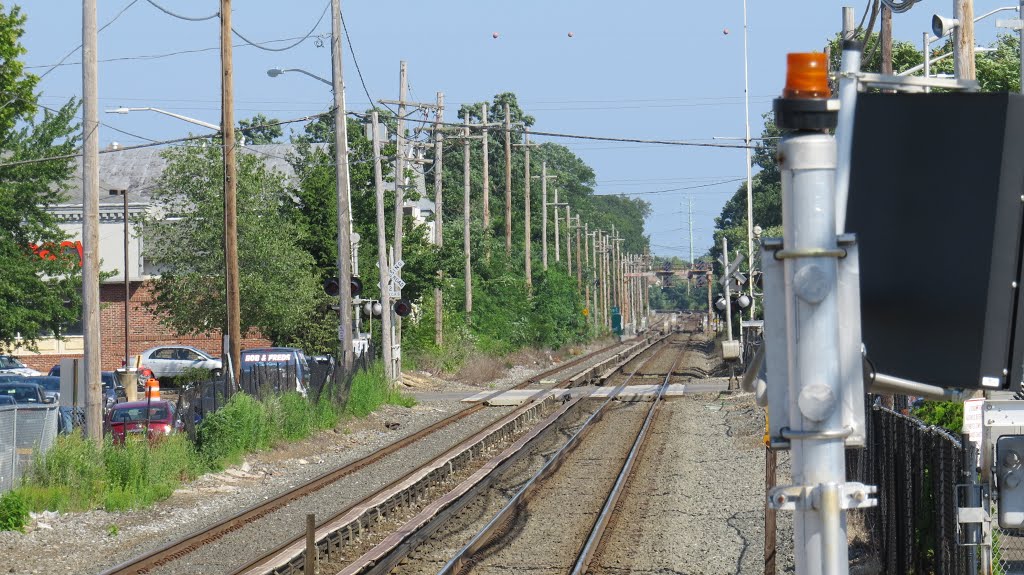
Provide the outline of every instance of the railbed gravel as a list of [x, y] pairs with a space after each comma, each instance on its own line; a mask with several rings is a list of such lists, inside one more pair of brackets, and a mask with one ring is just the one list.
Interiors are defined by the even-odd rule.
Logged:
[[[183, 486], [171, 497], [148, 508], [121, 512], [94, 511], [65, 513], [45, 512], [34, 516], [26, 533], [0, 532], [0, 574], [51, 575], [99, 573], [161, 545], [174, 541], [327, 472], [367, 455], [466, 407], [458, 401], [432, 401], [409, 408], [385, 406], [364, 419], [345, 422], [337, 430], [323, 432], [301, 443], [252, 455], [242, 464], [218, 473], [209, 473]], [[425, 439], [433, 444], [429, 451], [434, 457], [510, 411], [492, 407], [475, 414], [456, 429], [446, 428]], [[382, 486], [398, 478], [406, 464], [393, 455], [359, 472], [368, 478], [359, 480], [352, 476], [343, 481], [346, 501], [354, 501], [354, 487], [369, 495], [373, 483]], [[488, 389], [504, 389], [546, 369], [547, 365], [512, 366], [504, 377], [487, 385]], [[191, 563], [200, 557], [202, 550], [189, 555], [188, 566], [153, 573], [210, 573]], [[297, 520], [287, 523], [289, 537], [302, 529]], [[604, 348], [610, 341], [593, 342], [584, 353]], [[416, 448], [405, 452], [421, 454], [425, 462], [428, 450]], [[583, 364], [590, 366], [608, 353]], [[317, 509], [318, 516], [324, 516], [322, 508]]]

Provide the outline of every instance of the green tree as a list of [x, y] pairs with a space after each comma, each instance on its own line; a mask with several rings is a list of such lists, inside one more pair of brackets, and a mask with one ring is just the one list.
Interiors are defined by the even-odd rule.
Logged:
[[49, 208], [61, 202], [75, 165], [67, 159], [18, 164], [49, 157], [69, 155], [79, 142], [74, 117], [78, 103], [70, 101], [57, 110], [46, 110], [40, 119], [37, 114], [36, 76], [26, 73], [20, 58], [26, 52], [19, 40], [24, 32], [25, 17], [16, 5], [5, 12], [0, 5], [0, 157], [5, 165], [0, 168], [0, 350], [20, 345], [32, 347], [43, 332], [58, 333], [80, 315], [80, 277], [77, 257], [70, 257], [56, 247], [65, 237]]
[[239, 122], [239, 130], [248, 144], [270, 144], [275, 143], [277, 139], [283, 136], [283, 131], [277, 119], [268, 118], [262, 114], [258, 114], [250, 119], [244, 119]]
[[[163, 322], [180, 333], [202, 333], [221, 328], [225, 321], [222, 177], [223, 172], [220, 146], [189, 145], [168, 150], [165, 154], [168, 164], [151, 199], [157, 209], [140, 223], [146, 236], [145, 255], [161, 269], [161, 276], [155, 283], [153, 308], [160, 313]], [[299, 247], [302, 230], [286, 217], [282, 207], [292, 201], [281, 173], [269, 171], [258, 154], [238, 154], [237, 180], [238, 242], [242, 331], [257, 330], [277, 343], [294, 341], [304, 329], [304, 322], [316, 307], [321, 290], [314, 268], [313, 258]]]

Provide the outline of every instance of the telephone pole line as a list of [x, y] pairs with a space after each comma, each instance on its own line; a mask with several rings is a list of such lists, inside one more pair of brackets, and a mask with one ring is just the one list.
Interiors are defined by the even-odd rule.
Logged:
[[591, 252], [591, 234], [589, 230], [589, 222], [584, 222], [584, 263], [587, 271], [585, 275], [585, 295], [586, 307], [588, 311], [588, 315], [587, 319], [588, 323], [593, 322], [595, 310], [591, 303], [591, 287], [592, 283], [591, 275], [592, 271], [590, 254]]
[[570, 206], [566, 203], [565, 208], [566, 217], [565, 215], [566, 250], [566, 258], [567, 274], [571, 277], [573, 273], [572, 257], [571, 252], [571, 223]]
[[[887, 4], [882, 3], [881, 10], [881, 19], [879, 39], [881, 52], [881, 73], [889, 75], [893, 74], [892, 59], [892, 11]], [[927, 60], [928, 56], [926, 53], [925, 57]]]
[[511, 150], [511, 131], [510, 110], [507, 101], [504, 105], [504, 139], [505, 161], [505, 238], [506, 256], [510, 256], [512, 244], [512, 188], [511, 165], [512, 161]]
[[482, 166], [483, 198], [483, 224], [485, 241], [489, 240], [488, 236], [490, 233], [489, 223], [490, 219], [489, 206], [489, 142], [488, 127], [489, 123], [488, 104], [484, 101], [482, 109], [481, 129], [482, 139], [482, 153], [483, 157]]
[[[384, 208], [384, 191], [381, 160], [381, 146], [379, 128], [378, 112], [374, 109], [371, 114], [372, 122], [372, 149], [374, 161], [374, 182], [376, 202], [376, 211], [377, 235], [380, 296], [382, 311], [381, 315], [382, 337], [382, 358], [384, 363], [385, 375], [389, 382], [395, 381], [397, 375], [394, 370], [393, 351], [392, 307], [389, 295], [388, 278], [388, 266], [386, 240], [386, 228]], [[342, 292], [349, 288], [345, 284], [341, 284]]]
[[222, 115], [221, 130], [223, 150], [224, 180], [224, 221], [225, 279], [229, 357], [235, 381], [240, 378], [240, 348], [241, 344], [240, 321], [240, 298], [237, 241], [237, 219], [235, 141], [234, 128], [232, 47], [231, 18], [231, 0], [221, 0], [221, 59], [222, 81]]
[[83, 64], [82, 68], [83, 88], [83, 206], [82, 309], [84, 336], [84, 361], [86, 424], [86, 437], [97, 444], [103, 444], [102, 418], [101, 365], [99, 271], [99, 147], [97, 49], [96, 0], [83, 0], [82, 44]]
[[[471, 322], [472, 308], [472, 285], [471, 262], [470, 229], [471, 208], [470, 207], [471, 185], [470, 143], [469, 112], [467, 111], [465, 115], [463, 135], [464, 139], [463, 147], [464, 167], [464, 203], [463, 207], [464, 223], [464, 272], [465, 294], [465, 318], [467, 323]], [[486, 167], [486, 154], [483, 162]], [[486, 133], [482, 141], [486, 142]], [[483, 187], [486, 191], [486, 179]], [[484, 212], [486, 220], [486, 202]]]
[[[338, 252], [337, 261], [339, 284], [339, 318], [338, 339], [340, 350], [339, 357], [341, 368], [335, 373], [343, 377], [348, 377], [353, 370], [353, 352], [352, 297], [350, 287], [352, 274], [351, 241], [352, 237], [346, 111], [344, 95], [343, 68], [341, 42], [341, 0], [332, 0], [332, 82], [334, 110], [335, 162], [338, 237], [337, 242]], [[339, 400], [343, 398], [347, 389], [340, 381], [334, 390]]]
[[394, 240], [393, 244], [395, 253], [395, 260], [401, 260], [403, 255], [402, 242], [404, 227], [404, 198], [406, 149], [405, 138], [405, 123], [407, 92], [407, 65], [406, 61], [400, 61], [400, 86], [396, 137], [395, 186], [395, 217]]
[[581, 232], [580, 217], [577, 212], [576, 217], [575, 229], [576, 235], [576, 270], [578, 289], [581, 293], [583, 290], [583, 286], [581, 258]]
[[[442, 130], [443, 122], [444, 96], [443, 92], [437, 92], [437, 109], [435, 117], [434, 142], [434, 197], [435, 207], [434, 211], [435, 243], [440, 251], [443, 244], [443, 212], [442, 191], [443, 171], [442, 167], [443, 149], [443, 135]], [[443, 292], [442, 287], [444, 280], [444, 270], [438, 269], [439, 286], [434, 290], [435, 316], [435, 344], [439, 347], [443, 345]]]
[[545, 271], [548, 269], [548, 231], [547, 233], [548, 220], [547, 181], [550, 179], [557, 179], [556, 175], [548, 176], [547, 171], [546, 160], [542, 164], [542, 173], [540, 177], [541, 181], [542, 195], [542, 264]]
[[[954, 55], [954, 75], [957, 79], [970, 80], [976, 80], [974, 17], [973, 0], [954, 0], [954, 16], [960, 23], [953, 31], [952, 35]], [[1024, 86], [1024, 79], [1021, 84]]]
[[532, 290], [532, 233], [531, 210], [531, 169], [530, 148], [537, 144], [531, 144], [529, 140], [529, 132], [524, 129], [524, 140], [522, 144], [515, 144], [524, 148], [524, 267], [524, 271], [528, 290]]

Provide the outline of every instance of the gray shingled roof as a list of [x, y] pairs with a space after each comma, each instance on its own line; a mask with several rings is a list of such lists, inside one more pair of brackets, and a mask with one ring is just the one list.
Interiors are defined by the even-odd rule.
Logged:
[[[110, 195], [109, 191], [113, 189], [127, 189], [131, 202], [149, 202], [149, 192], [155, 185], [167, 165], [161, 154], [166, 148], [153, 147], [118, 151], [100, 154], [100, 204], [122, 204], [121, 196]], [[251, 145], [239, 148], [240, 153], [259, 154], [270, 168], [278, 170], [290, 179], [294, 173], [287, 159], [295, 147], [291, 144], [271, 144], [267, 145]], [[63, 205], [81, 205], [83, 201], [81, 165], [80, 160], [67, 192], [68, 198]]]

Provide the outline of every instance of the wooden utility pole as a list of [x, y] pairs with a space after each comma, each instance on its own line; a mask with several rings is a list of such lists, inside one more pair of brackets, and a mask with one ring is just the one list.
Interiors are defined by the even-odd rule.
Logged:
[[488, 128], [489, 122], [488, 105], [485, 101], [482, 105], [481, 131], [482, 137], [482, 153], [483, 157], [482, 166], [483, 198], [483, 224], [485, 240], [489, 240], [488, 236], [490, 233], [489, 223], [490, 219], [489, 206], [489, 139]]
[[558, 207], [562, 205], [558, 201], [558, 190], [556, 187], [554, 194], [554, 201], [552, 205], [554, 209], [554, 232], [555, 254], [555, 261], [560, 262], [560, 244], [559, 221], [559, 214]]
[[404, 226], [404, 199], [406, 150], [405, 133], [405, 124], [407, 92], [407, 65], [405, 61], [400, 61], [400, 93], [398, 107], [398, 112], [396, 138], [395, 185], [395, 223], [393, 244], [395, 252], [395, 260], [401, 260], [403, 256], [402, 245]]
[[609, 248], [611, 251], [609, 255], [610, 259], [610, 281], [611, 283], [609, 296], [611, 305], [620, 307], [621, 314], [621, 305], [619, 301], [619, 287], [617, 281], [616, 272], [618, 265], [616, 254], [617, 247], [618, 247], [616, 230], [614, 224], [612, 224], [610, 238]]
[[[384, 206], [384, 190], [380, 152], [381, 146], [379, 128], [378, 112], [374, 109], [371, 114], [372, 122], [372, 149], [374, 161], [374, 181], [376, 201], [376, 214], [378, 253], [379, 278], [380, 295], [382, 310], [381, 318], [382, 334], [382, 354], [386, 378], [390, 381], [394, 381], [398, 377], [394, 370], [392, 330], [392, 309], [388, 286], [388, 268], [386, 238], [386, 228]], [[348, 286], [342, 285], [343, 291]]]
[[889, 75], [893, 74], [892, 61], [892, 10], [884, 3], [882, 3], [881, 12], [881, 20], [879, 40], [881, 43], [881, 73]]
[[573, 271], [571, 245], [571, 223], [570, 206], [566, 203], [565, 210], [566, 215], [565, 218], [566, 246], [566, 258], [567, 272], [571, 278]]
[[591, 278], [592, 271], [590, 253], [591, 239], [591, 234], [589, 231], [589, 222], [584, 222], [584, 261], [587, 271], [585, 279], [585, 296], [586, 306], [588, 310], [588, 321], [593, 321], [595, 311], [591, 301], [591, 286], [593, 282]]
[[123, 269], [124, 277], [124, 289], [125, 293], [124, 300], [124, 355], [125, 361], [124, 366], [126, 370], [131, 366], [130, 351], [130, 281], [129, 266], [130, 260], [129, 256], [130, 234], [129, 226], [128, 193], [128, 189], [122, 189], [120, 192], [123, 198], [123, 214], [124, 224], [123, 237], [124, 265]]
[[613, 286], [611, 281], [612, 275], [610, 268], [611, 259], [610, 238], [609, 234], [605, 233], [602, 238], [602, 253], [603, 263], [602, 278], [604, 305], [604, 314], [606, 327], [610, 329], [611, 325], [611, 319], [612, 293]]
[[536, 145], [529, 142], [529, 133], [524, 129], [524, 139], [523, 144], [516, 144], [524, 147], [524, 263], [524, 271], [528, 290], [532, 290], [532, 233], [531, 210], [531, 173], [530, 150], [531, 146]]
[[511, 150], [511, 129], [510, 110], [507, 101], [504, 105], [504, 139], [505, 161], [505, 236], [506, 256], [510, 256], [512, 244], [512, 190], [511, 165], [512, 161]]
[[[471, 186], [470, 141], [469, 114], [467, 110], [465, 117], [465, 122], [463, 131], [464, 141], [463, 145], [464, 167], [464, 204], [463, 208], [464, 222], [464, 272], [465, 294], [465, 314], [467, 323], [471, 322], [472, 306], [472, 285], [471, 262], [470, 231], [470, 219], [471, 215], [470, 204]], [[486, 155], [483, 163], [486, 167]], [[486, 203], [484, 213], [486, 219]], [[486, 134], [483, 141], [486, 142]], [[486, 178], [484, 185], [486, 190]]]
[[227, 328], [229, 343], [229, 356], [235, 381], [240, 380], [240, 349], [241, 345], [240, 322], [240, 296], [237, 242], [236, 187], [237, 183], [236, 170], [233, 95], [233, 83], [231, 15], [231, 0], [221, 0], [221, 39], [222, 99], [222, 116], [221, 129], [223, 149], [224, 181], [224, 221], [225, 279], [227, 318]]
[[[340, 350], [339, 356], [341, 368], [335, 372], [339, 377], [347, 377], [353, 370], [353, 346], [352, 297], [350, 287], [352, 274], [351, 241], [351, 219], [346, 110], [345, 106], [341, 40], [341, 0], [332, 0], [332, 81], [334, 109], [335, 161], [337, 211], [337, 244], [338, 252], [337, 261], [339, 284], [339, 320], [338, 339]], [[345, 399], [347, 392], [346, 386], [339, 379], [335, 388], [335, 394], [339, 401]]]
[[961, 23], [953, 31], [952, 36], [954, 55], [954, 76], [959, 79], [966, 80], [976, 80], [974, 17], [973, 0], [954, 0], [954, 17]]
[[578, 213], [576, 216], [575, 230], [576, 234], [576, 270], [578, 289], [582, 294], [583, 288], [582, 266], [581, 259], [581, 232], [580, 217]]
[[99, 144], [96, 0], [83, 0], [82, 48], [83, 60], [82, 70], [83, 84], [83, 216], [82, 299], [86, 422], [86, 437], [97, 444], [102, 444], [101, 338], [99, 312], [100, 307], [99, 280]]
[[[434, 197], [435, 207], [434, 214], [435, 236], [435, 243], [440, 251], [443, 244], [443, 224], [442, 179], [443, 136], [442, 132], [443, 122], [444, 96], [443, 92], [437, 92], [437, 109], [435, 117], [434, 140]], [[444, 281], [444, 271], [439, 269], [438, 273], [439, 285], [434, 291], [435, 313], [435, 344], [439, 347], [443, 345], [443, 291], [441, 287]]]
[[558, 176], [547, 174], [546, 160], [542, 164], [542, 173], [540, 177], [541, 181], [542, 193], [542, 264], [545, 271], [548, 269], [548, 233], [547, 228], [548, 220], [547, 181], [550, 179], [556, 179]]

